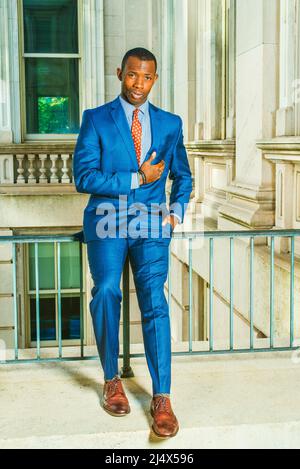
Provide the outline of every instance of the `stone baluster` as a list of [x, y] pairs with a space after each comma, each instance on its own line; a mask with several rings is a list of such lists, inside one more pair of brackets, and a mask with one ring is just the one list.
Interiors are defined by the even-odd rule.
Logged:
[[14, 182], [14, 155], [10, 154], [5, 155], [5, 154], [1, 155], [0, 156], [0, 184], [13, 184]]
[[67, 164], [70, 158], [70, 155], [68, 154], [62, 154], [61, 156], [62, 162], [63, 160], [62, 175], [61, 182], [64, 183], [69, 184], [70, 182], [70, 178], [68, 174], [68, 169]]
[[50, 183], [58, 183], [59, 181], [57, 175], [57, 168], [56, 163], [58, 159], [58, 155], [50, 155], [50, 159], [52, 163], [52, 165], [50, 170], [51, 172]]
[[39, 178], [39, 182], [40, 184], [49, 182], [47, 181], [45, 162], [47, 158], [47, 154], [39, 154], [38, 156], [41, 163], [40, 172], [41, 174]]
[[29, 167], [28, 168], [29, 175], [28, 176], [28, 184], [36, 184], [37, 180], [37, 178], [35, 175], [36, 168], [34, 168], [34, 163], [36, 158], [35, 154], [28, 154]]
[[25, 155], [19, 155], [21, 154], [17, 155], [16, 154], [16, 158], [18, 162], [17, 175], [18, 173], [17, 179], [17, 183], [20, 184], [24, 184], [25, 182], [24, 173], [23, 162], [25, 158]]

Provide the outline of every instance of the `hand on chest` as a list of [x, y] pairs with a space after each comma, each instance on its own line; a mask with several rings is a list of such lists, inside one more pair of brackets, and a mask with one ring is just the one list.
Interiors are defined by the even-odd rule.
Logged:
[[157, 158], [152, 162], [156, 165], [162, 158], [168, 166], [174, 146], [174, 133], [169, 127], [162, 125], [161, 119], [152, 119], [144, 136], [140, 128], [134, 129], [129, 126], [127, 120], [122, 120], [108, 122], [106, 126], [101, 128], [100, 131], [101, 163], [101, 169], [104, 171], [126, 171], [130, 170], [134, 171], [138, 169], [139, 155], [141, 163], [147, 160], [155, 150], [157, 153]]

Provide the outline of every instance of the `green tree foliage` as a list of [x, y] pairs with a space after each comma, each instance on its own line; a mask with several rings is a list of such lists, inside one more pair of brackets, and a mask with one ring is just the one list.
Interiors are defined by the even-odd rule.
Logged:
[[67, 124], [69, 120], [68, 118], [69, 112], [69, 97], [39, 97], [38, 102], [38, 117], [39, 133], [43, 134], [58, 133], [70, 133], [70, 128]]

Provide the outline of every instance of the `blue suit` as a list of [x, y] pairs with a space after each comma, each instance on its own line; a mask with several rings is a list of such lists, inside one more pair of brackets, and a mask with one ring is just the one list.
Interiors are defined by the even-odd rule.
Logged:
[[[168, 270], [168, 250], [171, 232], [169, 223], [163, 230], [160, 222], [167, 213], [174, 212], [183, 220], [192, 189], [192, 180], [186, 152], [183, 142], [182, 122], [180, 117], [160, 109], [149, 102], [151, 125], [152, 144], [145, 158], [146, 161], [154, 150], [158, 153], [153, 165], [163, 159], [165, 163], [165, 169], [160, 179], [135, 189], [131, 188], [132, 174], [138, 170], [138, 165], [130, 129], [119, 99], [118, 98], [97, 108], [84, 111], [80, 131], [74, 152], [73, 169], [75, 184], [78, 192], [91, 194], [84, 212], [83, 230], [84, 240], [87, 244], [89, 265], [94, 284], [90, 306], [96, 340], [105, 379], [112, 379], [118, 372], [119, 340], [119, 326], [121, 299], [120, 281], [127, 253], [131, 264], [142, 320], [142, 328], [146, 357], [153, 384], [153, 393], [170, 393], [171, 377], [171, 343], [169, 309], [164, 293], [164, 286]], [[133, 236], [127, 231], [128, 225], [135, 221], [136, 212], [134, 207], [140, 208], [138, 204], [143, 204], [139, 236]], [[99, 227], [104, 218], [109, 224], [113, 219], [116, 223], [116, 230], [107, 237], [99, 236]], [[168, 176], [172, 181], [169, 210], [166, 206], [165, 184]], [[127, 205], [120, 205], [120, 197], [127, 201]]]

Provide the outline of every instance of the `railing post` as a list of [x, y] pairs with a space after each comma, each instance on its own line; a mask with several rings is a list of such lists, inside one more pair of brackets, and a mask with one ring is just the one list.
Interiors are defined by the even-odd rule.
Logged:
[[79, 241], [79, 249], [80, 269], [80, 332], [81, 352], [81, 358], [84, 358], [84, 324], [83, 303], [83, 265], [82, 246], [83, 246], [81, 241]]
[[193, 352], [193, 280], [192, 261], [192, 238], [189, 238], [189, 352]]
[[214, 286], [213, 284], [214, 278], [214, 274], [213, 270], [214, 266], [214, 238], [210, 237], [209, 240], [209, 282], [210, 286], [209, 297], [209, 352], [213, 352], [214, 347], [213, 328], [213, 290]]
[[14, 318], [14, 334], [15, 360], [18, 360], [18, 312], [17, 291], [17, 269], [16, 264], [17, 252], [17, 248], [16, 243], [13, 243], [12, 248], [13, 246], [13, 296]]
[[61, 295], [61, 243], [57, 241], [57, 288], [58, 294], [57, 292], [58, 304], [58, 333], [59, 353], [59, 357], [61, 360], [62, 356], [62, 316]]
[[233, 256], [234, 252], [233, 247], [233, 239], [234, 238], [230, 237], [230, 351], [233, 351], [234, 345], [234, 315], [233, 311], [234, 305], [234, 300], [233, 296], [234, 288], [233, 286], [234, 282], [234, 267]]
[[274, 238], [275, 237], [271, 236], [271, 240], [270, 261], [270, 265], [271, 263], [270, 270], [270, 348], [273, 349], [274, 347]]
[[250, 349], [253, 350], [254, 346], [254, 313], [253, 308], [254, 300], [253, 296], [254, 276], [254, 237], [251, 237], [250, 242], [250, 290], [249, 294], [250, 296]]
[[294, 291], [295, 287], [294, 283], [295, 263], [295, 238], [293, 235], [291, 238], [290, 266], [290, 347], [292, 348], [294, 345]]
[[135, 376], [130, 365], [130, 327], [129, 308], [130, 302], [129, 293], [129, 259], [127, 255], [124, 267], [123, 274], [123, 366], [121, 370], [121, 378], [129, 378]]
[[38, 242], [34, 242], [35, 252], [35, 276], [36, 298], [36, 333], [37, 353], [37, 357], [38, 361], [41, 357], [40, 355], [41, 347], [40, 326], [40, 303], [39, 282], [39, 246]]

